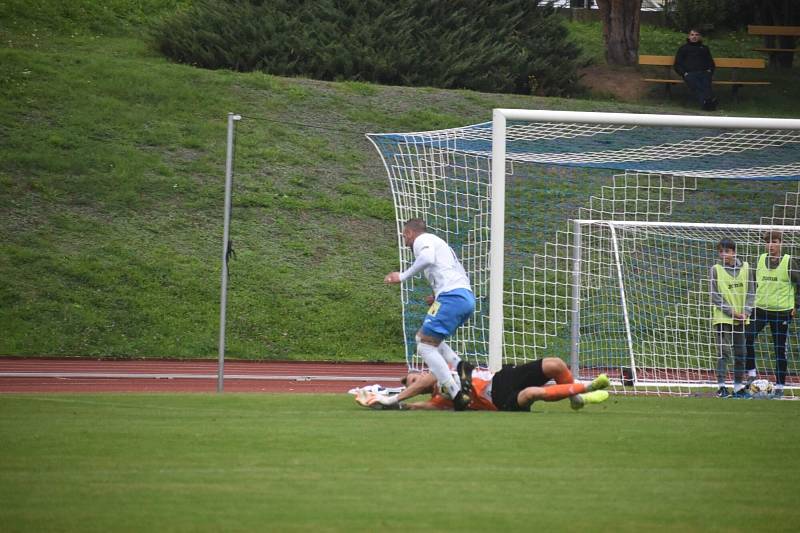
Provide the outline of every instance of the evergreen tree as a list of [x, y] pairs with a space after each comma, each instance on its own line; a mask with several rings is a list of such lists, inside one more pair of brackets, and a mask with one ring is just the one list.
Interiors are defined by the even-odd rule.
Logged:
[[241, 71], [262, 70], [276, 75], [303, 76], [326, 80], [358, 80], [387, 84], [469, 89], [490, 92], [508, 92], [568, 96], [576, 87], [579, 49], [567, 39], [567, 32], [551, 5], [537, 0], [509, 0], [494, 3], [477, 0], [247, 0], [197, 0], [189, 8], [162, 22], [155, 32], [157, 47], [168, 57], [175, 61], [212, 69], [225, 68]]

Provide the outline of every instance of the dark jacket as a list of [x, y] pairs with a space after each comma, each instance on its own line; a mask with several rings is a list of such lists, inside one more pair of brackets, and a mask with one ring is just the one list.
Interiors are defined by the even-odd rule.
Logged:
[[710, 71], [713, 74], [715, 67], [714, 62], [710, 52], [709, 48], [700, 42], [693, 43], [687, 40], [687, 43], [681, 46], [677, 51], [674, 62], [674, 69], [682, 78], [686, 72]]

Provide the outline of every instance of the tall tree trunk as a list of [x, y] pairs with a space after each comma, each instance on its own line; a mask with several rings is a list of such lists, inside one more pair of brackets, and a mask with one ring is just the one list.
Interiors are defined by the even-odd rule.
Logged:
[[[796, 0], [763, 0], [757, 7], [757, 23], [764, 25], [787, 26], [797, 25], [800, 20], [800, 3]], [[791, 36], [767, 36], [764, 41], [767, 48], [783, 48], [790, 49], [796, 47], [798, 40]], [[770, 67], [792, 68], [794, 55], [792, 52], [770, 53]]]
[[603, 23], [603, 32], [606, 49], [606, 59], [608, 63], [613, 65], [630, 66], [637, 64], [638, 58], [641, 0], [597, 0], [600, 16]]

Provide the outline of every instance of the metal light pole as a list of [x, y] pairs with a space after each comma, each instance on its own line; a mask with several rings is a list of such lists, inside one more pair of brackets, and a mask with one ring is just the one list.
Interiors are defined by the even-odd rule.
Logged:
[[220, 321], [218, 364], [217, 393], [222, 393], [224, 389], [224, 361], [227, 293], [228, 270], [227, 265], [228, 259], [231, 206], [234, 133], [235, 122], [240, 120], [242, 116], [232, 113], [228, 113], [227, 141], [226, 162], [225, 191], [224, 231], [222, 257], [221, 292]]

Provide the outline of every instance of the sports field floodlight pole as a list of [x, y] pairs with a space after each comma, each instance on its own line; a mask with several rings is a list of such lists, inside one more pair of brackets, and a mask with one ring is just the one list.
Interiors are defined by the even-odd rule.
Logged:
[[[703, 116], [581, 112], [508, 109], [494, 109], [492, 131], [491, 187], [490, 257], [489, 292], [489, 349], [488, 360], [490, 369], [495, 372], [501, 368], [504, 348], [504, 248], [505, 190], [507, 145], [506, 140], [506, 129], [507, 121], [517, 120], [526, 122], [596, 124], [700, 128], [796, 130], [800, 127], [800, 120], [738, 117], [713, 117]], [[572, 358], [577, 358], [577, 347], [573, 346]], [[573, 318], [578, 316], [573, 307]]]
[[234, 134], [235, 122], [241, 120], [241, 116], [233, 113], [228, 113], [227, 140], [226, 160], [225, 193], [224, 232], [223, 238], [222, 261], [221, 288], [220, 323], [218, 363], [217, 392], [221, 393], [224, 389], [224, 369], [225, 335], [227, 292], [228, 270], [227, 265], [228, 257], [232, 190], [232, 178], [233, 156]]

